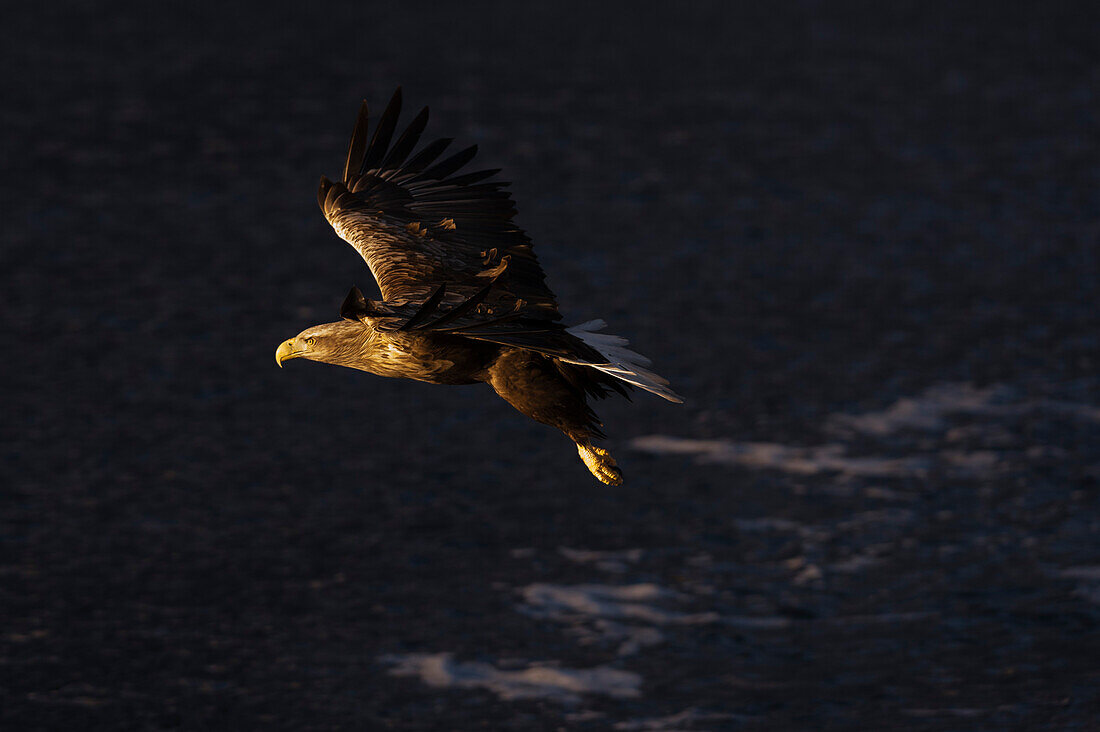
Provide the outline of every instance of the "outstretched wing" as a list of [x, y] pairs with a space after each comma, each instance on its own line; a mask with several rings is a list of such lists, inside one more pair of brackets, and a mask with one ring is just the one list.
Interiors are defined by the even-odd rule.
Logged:
[[528, 318], [551, 321], [560, 320], [556, 302], [525, 233], [512, 222], [517, 211], [503, 182], [484, 182], [499, 170], [487, 170], [456, 175], [476, 154], [476, 145], [439, 161], [452, 139], [435, 140], [410, 157], [426, 126], [429, 110], [425, 107], [393, 143], [402, 101], [401, 88], [397, 89], [368, 141], [368, 107], [363, 102], [349, 146], [342, 182], [334, 182], [322, 177], [318, 195], [319, 205], [337, 233], [359, 251], [376, 279], [386, 302], [424, 302], [441, 284], [447, 287], [446, 302], [456, 305], [469, 299], [492, 280], [494, 288], [481, 298], [487, 308], [519, 309]]
[[424, 302], [378, 302], [367, 300], [357, 287], [352, 287], [341, 307], [341, 317], [350, 321], [368, 322], [375, 329], [386, 331], [415, 331], [447, 334], [522, 348], [561, 359], [585, 359], [592, 363], [604, 363], [603, 355], [572, 334], [560, 323], [530, 315], [521, 304], [503, 309], [485, 302], [496, 288], [496, 282], [489, 282], [476, 292], [451, 307], [442, 304], [450, 288], [445, 284], [438, 285]]

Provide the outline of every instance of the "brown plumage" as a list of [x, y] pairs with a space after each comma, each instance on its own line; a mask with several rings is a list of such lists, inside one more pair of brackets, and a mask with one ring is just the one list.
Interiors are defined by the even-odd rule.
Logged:
[[341, 309], [342, 320], [314, 326], [283, 343], [276, 352], [277, 364], [296, 357], [350, 367], [381, 375], [442, 384], [486, 383], [521, 413], [563, 431], [575, 443], [582, 459], [596, 478], [608, 484], [621, 484], [622, 476], [613, 459], [590, 441], [604, 435], [586, 397], [603, 398], [613, 391], [626, 396], [634, 385], [677, 403], [683, 400], [668, 388], [668, 382], [645, 368], [650, 361], [628, 349], [624, 338], [599, 333], [603, 320], [566, 328], [526, 234], [512, 222], [517, 211], [503, 182], [486, 182], [499, 171], [487, 170], [456, 175], [476, 154], [476, 145], [439, 161], [451, 139], [438, 140], [411, 154], [427, 124], [428, 108], [424, 108], [391, 146], [403, 100], [398, 88], [370, 137], [367, 106], [363, 102], [350, 142], [342, 179], [338, 183], [322, 177], [317, 202], [335, 231], [361, 254], [379, 285], [383, 301], [369, 301], [353, 287]]

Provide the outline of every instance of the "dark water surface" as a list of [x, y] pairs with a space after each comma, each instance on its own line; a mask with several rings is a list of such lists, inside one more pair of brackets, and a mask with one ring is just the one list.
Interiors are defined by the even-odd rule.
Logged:
[[[0, 725], [7, 729], [945, 729], [949, 730], [1100, 728], [1100, 150], [1100, 48], [1090, 4], [1015, 15], [998, 10], [932, 11], [910, 2], [889, 11], [804, 1], [777, 10], [598, 4], [375, 3], [174, 7], [26, 3], [4, 12], [0, 58], [4, 221], [0, 228], [5, 376], [0, 511]], [[628, 482], [618, 489], [595, 484], [565, 438], [516, 414], [484, 387], [440, 388], [299, 362], [275, 368], [274, 347], [309, 324], [333, 319], [350, 284], [372, 289], [369, 272], [322, 220], [314, 197], [319, 174], [337, 175], [360, 97], [379, 108], [400, 83], [409, 108], [432, 105], [429, 132], [481, 145], [480, 162], [503, 168], [568, 321], [602, 317], [653, 359], [688, 401], [682, 408], [643, 395], [599, 409]]]

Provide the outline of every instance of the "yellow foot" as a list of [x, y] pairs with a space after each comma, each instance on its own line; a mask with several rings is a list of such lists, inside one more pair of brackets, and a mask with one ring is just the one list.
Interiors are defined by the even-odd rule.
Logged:
[[593, 476], [605, 484], [618, 486], [623, 483], [622, 472], [616, 467], [617, 463], [606, 450], [590, 445], [582, 445], [578, 444], [577, 449], [580, 457]]

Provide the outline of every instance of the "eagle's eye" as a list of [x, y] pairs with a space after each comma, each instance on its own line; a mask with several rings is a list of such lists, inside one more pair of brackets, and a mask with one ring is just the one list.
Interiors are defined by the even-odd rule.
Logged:
[[306, 342], [308, 346], [313, 346], [315, 343], [315, 338], [311, 337], [309, 338], [308, 338]]

